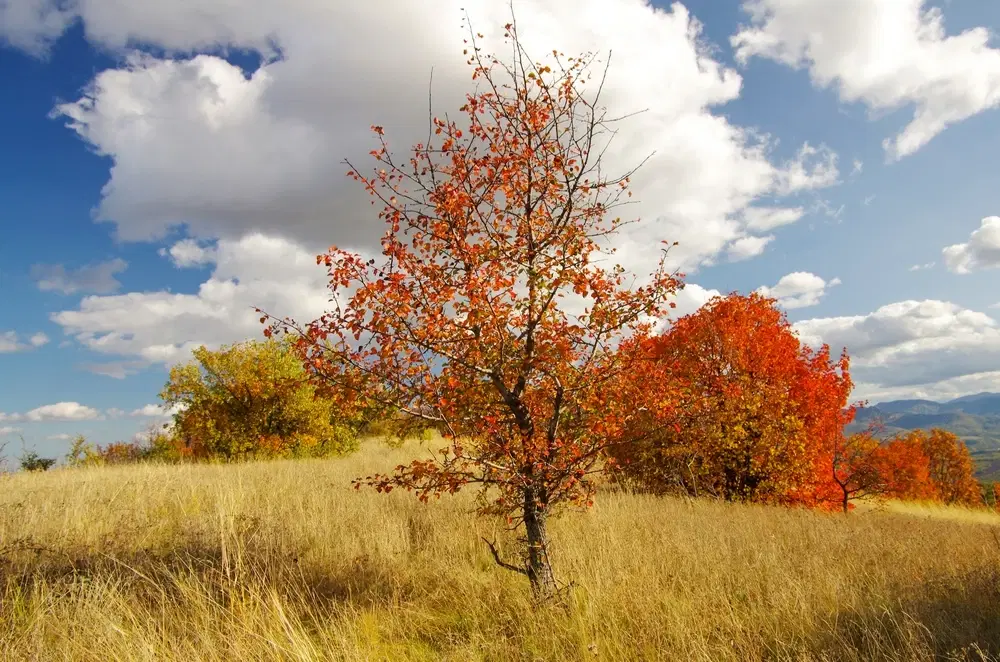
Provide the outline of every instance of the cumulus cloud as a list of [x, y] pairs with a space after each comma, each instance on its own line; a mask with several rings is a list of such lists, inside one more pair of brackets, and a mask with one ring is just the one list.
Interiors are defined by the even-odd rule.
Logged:
[[50, 0], [4, 0], [0, 5], [0, 44], [8, 44], [36, 55], [44, 55], [53, 41], [65, 31], [75, 18], [74, 11], [63, 3], [57, 3]]
[[731, 242], [727, 248], [727, 253], [731, 261], [738, 261], [748, 259], [762, 254], [768, 243], [775, 239], [775, 235], [759, 236], [752, 236], [748, 235]]
[[896, 387], [884, 387], [870, 383], [857, 384], [853, 396], [857, 400], [865, 399], [874, 406], [877, 402], [901, 399], [925, 399], [935, 401], [945, 401], [971, 394], [1000, 391], [1000, 371], [987, 371], [943, 380], [923, 385]]
[[677, 293], [676, 299], [674, 301], [676, 307], [671, 310], [667, 320], [672, 320], [695, 312], [711, 299], [718, 296], [722, 296], [721, 292], [715, 289], [708, 289], [694, 283], [687, 283], [683, 289]]
[[[120, 67], [98, 72], [79, 99], [58, 105], [52, 113], [113, 166], [94, 215], [125, 241], [160, 241], [183, 234], [161, 253], [177, 267], [210, 267], [213, 271], [196, 293], [148, 292], [85, 297], [77, 308], [60, 311], [52, 318], [86, 348], [119, 358], [88, 367], [121, 378], [142, 365], [174, 362], [200, 344], [216, 345], [260, 334], [253, 306], [310, 319], [328, 307], [324, 274], [312, 257], [332, 244], [364, 251], [377, 247], [382, 229], [363, 190], [345, 176], [344, 158], [370, 165], [370, 123], [384, 126], [392, 148], [401, 152], [426, 137], [428, 80], [432, 69], [435, 113], [454, 112], [473, 85], [462, 57], [462, 7], [466, 8], [488, 51], [502, 49], [499, 27], [509, 20], [509, 6], [489, 0], [443, 0], [433, 4], [377, 0], [360, 5], [294, 0], [277, 5], [263, 0], [133, 4], [112, 0], [59, 4], [80, 20], [91, 43], [121, 52], [132, 44], [149, 44], [156, 54], [129, 53]], [[696, 19], [679, 2], [660, 10], [643, 0], [515, 0], [519, 31], [529, 52], [614, 52], [602, 99], [612, 117], [644, 110], [621, 123], [605, 154], [607, 172], [625, 172], [653, 153], [632, 180], [635, 202], [628, 214], [648, 222], [627, 226], [618, 239], [618, 260], [642, 275], [655, 266], [661, 239], [680, 243], [670, 254], [671, 265], [689, 273], [724, 256], [740, 260], [761, 253], [775, 228], [797, 221], [805, 211], [781, 198], [838, 184], [837, 154], [822, 144], [780, 146], [770, 137], [732, 123], [720, 109], [740, 96], [740, 73], [716, 61]], [[216, 55], [222, 47], [256, 50], [262, 62], [247, 72]]]
[[[134, 54], [121, 69], [99, 72], [82, 99], [58, 106], [57, 111], [82, 138], [115, 162], [96, 215], [114, 224], [122, 240], [162, 238], [172, 227], [184, 225], [193, 239], [237, 238], [251, 231], [280, 234], [312, 248], [339, 245], [372, 245], [380, 232], [362, 191], [343, 177], [345, 156], [364, 163], [372, 142], [366, 128], [374, 122], [385, 126], [392, 145], [401, 150], [425, 136], [427, 81], [433, 67], [435, 106], [441, 112], [455, 109], [470, 86], [469, 73], [458, 56], [461, 47], [460, 6], [466, 6], [489, 47], [498, 48], [497, 27], [509, 19], [506, 3], [446, 1], [435, 5], [384, 1], [367, 3], [363, 10], [334, 3], [295, 2], [236, 7], [221, 0], [208, 0], [196, 8], [180, 3], [158, 3], [139, 11], [109, 0], [95, 0], [78, 6], [89, 38], [113, 49], [134, 40], [183, 51], [222, 44], [269, 51], [276, 45], [282, 55], [248, 74], [212, 54], [177, 61]], [[647, 109], [622, 125], [606, 156], [610, 170], [626, 170], [655, 150], [654, 156], [632, 181], [640, 204], [633, 211], [653, 222], [623, 238], [638, 261], [655, 259], [651, 238], [681, 242], [675, 256], [688, 267], [718, 253], [743, 233], [741, 210], [759, 196], [810, 190], [837, 182], [836, 157], [828, 148], [805, 145], [788, 161], [771, 163], [769, 141], [714, 114], [713, 109], [739, 97], [740, 75], [715, 61], [700, 40], [700, 26], [680, 4], [661, 11], [640, 0], [578, 2], [523, 0], [515, 4], [522, 36], [531, 51], [543, 53], [554, 47], [569, 53], [591, 49], [615, 52], [604, 99], [612, 116]], [[379, 57], [357, 57], [379, 43]]]
[[787, 163], [783, 171], [779, 174], [777, 191], [781, 194], [789, 194], [801, 191], [809, 191], [832, 186], [839, 183], [839, 171], [837, 165], [838, 158], [836, 153], [823, 144], [818, 148], [805, 143], [800, 149], [796, 157]]
[[860, 389], [870, 391], [895, 389], [899, 392], [913, 392], [913, 388], [946, 388], [938, 384], [950, 380], [951, 388], [957, 388], [956, 384], [986, 383], [991, 378], [988, 373], [1000, 372], [1000, 325], [987, 314], [963, 308], [953, 303], [934, 300], [909, 300], [886, 305], [867, 315], [819, 318], [798, 322], [793, 326], [805, 343], [815, 346], [825, 342], [835, 349], [846, 347], [852, 356], [852, 372]]
[[114, 379], [124, 379], [129, 376], [136, 374], [149, 365], [146, 361], [136, 360], [124, 360], [120, 361], [96, 362], [88, 362], [80, 364], [79, 368], [94, 374], [110, 377]]
[[810, 272], [792, 272], [782, 277], [773, 287], [763, 286], [756, 291], [765, 296], [777, 299], [779, 304], [786, 309], [793, 309], [817, 305], [829, 288], [840, 284], [839, 277], [828, 281]]
[[907, 271], [915, 271], [926, 270], [935, 267], [935, 263], [934, 261], [922, 264], [915, 264], [909, 267]]
[[0, 422], [8, 421], [15, 422], [21, 421], [34, 422], [66, 421], [99, 420], [103, 418], [100, 412], [95, 409], [76, 402], [60, 402], [39, 407], [24, 413], [17, 413], [9, 414], [0, 412]]
[[976, 270], [989, 269], [1000, 267], [1000, 217], [992, 216], [982, 219], [980, 228], [972, 232], [968, 242], [956, 244], [946, 247], [942, 251], [945, 264], [950, 271], [960, 274], [966, 274]]
[[794, 223], [802, 218], [805, 212], [802, 207], [789, 208], [759, 207], [755, 206], [746, 208], [743, 212], [743, 216], [746, 222], [748, 231], [768, 231], [786, 225]]
[[752, 21], [731, 38], [738, 62], [745, 63], [752, 57], [763, 57], [797, 68], [807, 68], [815, 85], [822, 87], [835, 87], [842, 101], [862, 102], [874, 111], [891, 111], [904, 107], [913, 107], [913, 117], [900, 134], [883, 142], [888, 159], [898, 159], [914, 153], [945, 128], [1000, 104], [1000, 50], [990, 46], [990, 33], [986, 27], [976, 27], [955, 35], [946, 34], [943, 11], [921, 0], [747, 0], [742, 4]]
[[19, 351], [25, 347], [18, 341], [17, 333], [13, 331], [7, 331], [0, 334], [0, 353], [7, 353]]
[[26, 342], [22, 341], [17, 333], [11, 330], [11, 331], [0, 332], [0, 354], [24, 351], [40, 347], [48, 343], [50, 338], [43, 332], [38, 332], [30, 336]]
[[31, 275], [40, 291], [54, 291], [64, 294], [72, 294], [80, 292], [89, 292], [104, 294], [118, 290], [121, 284], [114, 276], [124, 271], [129, 263], [118, 258], [109, 261], [86, 265], [77, 269], [67, 269], [63, 264], [37, 264], [32, 266]]
[[189, 358], [190, 352], [201, 345], [213, 347], [250, 337], [262, 337], [262, 326], [253, 307], [258, 306], [273, 314], [311, 320], [328, 310], [329, 302], [325, 270], [316, 266], [315, 254], [288, 240], [253, 233], [238, 240], [219, 240], [213, 273], [195, 294], [156, 292], [84, 297], [78, 308], [54, 313], [52, 319], [84, 346], [98, 353], [128, 357], [127, 365], [133, 368], [155, 364], [169, 364]]
[[129, 415], [133, 417], [156, 418], [172, 417], [184, 409], [179, 404], [168, 408], [160, 404], [148, 404], [140, 408], [133, 410]]
[[216, 249], [212, 246], [208, 246], [191, 239], [185, 239], [175, 243], [168, 248], [161, 248], [158, 254], [169, 258], [177, 268], [200, 267], [210, 265], [216, 261]]

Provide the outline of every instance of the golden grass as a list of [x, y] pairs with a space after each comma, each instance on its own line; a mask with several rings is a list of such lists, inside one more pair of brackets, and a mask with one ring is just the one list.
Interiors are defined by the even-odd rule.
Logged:
[[939, 503], [927, 502], [915, 502], [890, 501], [882, 503], [862, 502], [858, 504], [858, 512], [867, 512], [876, 511], [901, 514], [930, 519], [942, 519], [959, 522], [989, 524], [995, 526], [1000, 526], [1000, 514], [993, 510], [982, 508], [974, 508], [963, 506], [946, 506]]
[[471, 516], [471, 494], [423, 505], [407, 494], [352, 490], [349, 479], [391, 466], [414, 455], [413, 447], [395, 450], [369, 442], [357, 456], [340, 460], [272, 462], [234, 466], [154, 466], [52, 471], [46, 474], [8, 476], [0, 480], [0, 660], [173, 660], [189, 662], [235, 660], [867, 660], [994, 659], [1000, 652], [1000, 550], [996, 515], [947, 517], [874, 509], [846, 516], [602, 492], [591, 512], [565, 514], [552, 525], [557, 576], [576, 583], [565, 606], [534, 609], [524, 578], [496, 567], [479, 537], [500, 528]]

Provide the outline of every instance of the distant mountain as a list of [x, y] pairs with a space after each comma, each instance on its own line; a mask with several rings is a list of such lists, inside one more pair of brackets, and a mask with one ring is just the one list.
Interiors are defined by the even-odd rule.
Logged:
[[965, 441], [977, 463], [981, 480], [1000, 480], [1000, 393], [983, 392], [943, 402], [917, 399], [882, 402], [858, 410], [855, 420], [848, 428], [848, 432], [860, 431], [877, 419], [883, 423], [888, 434], [918, 429], [942, 428], [951, 431]]
[[921, 414], [932, 414], [940, 411], [943, 404], [927, 400], [897, 400], [877, 404], [876, 407], [882, 412], [886, 414], [900, 414], [904, 413]]

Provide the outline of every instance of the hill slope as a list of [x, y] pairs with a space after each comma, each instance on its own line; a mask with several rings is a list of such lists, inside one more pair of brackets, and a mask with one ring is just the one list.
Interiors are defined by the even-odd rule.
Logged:
[[[514, 538], [502, 523], [472, 517], [472, 492], [423, 504], [401, 490], [388, 495], [351, 488], [351, 478], [389, 469], [421, 452], [416, 444], [395, 451], [371, 442], [349, 458], [228, 465], [116, 467], [8, 475], [0, 492], [0, 648], [2, 660], [163, 661], [255, 660], [281, 662], [359, 661], [655, 660], [726, 661], [992, 659], [1000, 650], [1000, 607], [996, 581], [1000, 550], [993, 539], [1000, 517], [990, 512], [939, 508], [907, 514], [878, 509], [844, 515], [602, 492], [590, 512], [567, 511], [552, 522], [554, 564], [560, 580], [574, 582], [566, 607], [533, 607], [525, 578], [497, 567], [481, 538], [498, 539], [504, 556], [515, 559]], [[958, 650], [974, 646], [992, 657], [960, 656]]]

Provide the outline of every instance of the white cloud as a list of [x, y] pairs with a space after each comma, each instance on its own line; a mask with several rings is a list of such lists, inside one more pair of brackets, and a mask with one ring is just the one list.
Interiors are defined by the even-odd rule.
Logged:
[[[141, 292], [85, 297], [78, 307], [57, 312], [52, 319], [87, 348], [119, 359], [86, 367], [121, 379], [144, 365], [177, 362], [202, 343], [212, 346], [260, 335], [255, 306], [309, 320], [329, 307], [324, 270], [315, 266], [314, 255], [331, 244], [363, 250], [375, 248], [382, 229], [362, 188], [345, 177], [345, 157], [369, 167], [372, 122], [385, 126], [390, 145], [402, 155], [410, 144], [426, 138], [427, 84], [432, 67], [435, 112], [455, 112], [472, 84], [461, 54], [460, 6], [467, 8], [489, 51], [500, 48], [498, 27], [509, 20], [509, 6], [490, 0], [441, 0], [433, 4], [383, 0], [357, 4], [295, 0], [278, 4], [260, 0], [145, 3], [92, 0], [66, 5], [82, 20], [89, 41], [119, 51], [136, 42], [156, 47], [157, 56], [130, 53], [121, 68], [99, 71], [80, 99], [59, 105], [54, 114], [114, 165], [94, 216], [111, 224], [122, 241], [161, 241], [181, 225], [187, 237], [162, 251], [177, 267], [215, 266], [197, 293]], [[654, 266], [661, 240], [678, 241], [670, 262], [690, 274], [724, 255], [736, 260], [760, 253], [774, 228], [797, 221], [805, 211], [799, 206], [784, 207], [781, 197], [837, 184], [837, 155], [825, 145], [804, 144], [788, 157], [769, 136], [730, 123], [720, 108], [739, 97], [742, 81], [738, 72], [719, 63], [700, 34], [700, 26], [681, 4], [657, 10], [644, 0], [516, 0], [519, 31], [529, 51], [543, 54], [556, 47], [570, 55], [589, 50], [614, 54], [602, 97], [610, 116], [645, 111], [622, 122], [606, 154], [606, 171], [625, 171], [656, 151], [632, 180], [635, 204], [627, 212], [648, 222], [628, 226], [619, 238], [618, 260], [642, 274]], [[214, 55], [192, 55], [200, 50], [218, 51], [220, 46], [259, 50], [266, 61], [249, 74]], [[752, 206], [765, 198], [771, 207]]]
[[772, 287], [763, 286], [757, 289], [760, 294], [776, 299], [781, 306], [787, 309], [793, 309], [817, 305], [828, 289], [841, 283], [840, 278], [835, 278], [829, 281], [809, 272], [792, 272], [780, 278], [777, 284]]
[[67, 29], [74, 19], [74, 11], [68, 7], [62, 7], [50, 0], [3, 0], [0, 4], [0, 45], [6, 43], [36, 55], [43, 55], [53, 40], [57, 38]]
[[[134, 40], [181, 51], [224, 44], [269, 51], [272, 45], [280, 46], [282, 59], [268, 62], [249, 76], [218, 57], [203, 55], [181, 61], [134, 55], [122, 69], [100, 72], [82, 99], [57, 108], [77, 133], [115, 163], [97, 217], [114, 223], [122, 240], [162, 238], [169, 228], [184, 223], [193, 239], [236, 239], [253, 230], [285, 236], [313, 249], [330, 245], [372, 246], [380, 232], [362, 190], [343, 176], [345, 156], [364, 164], [373, 144], [366, 128], [373, 122], [385, 125], [391, 144], [400, 150], [425, 136], [427, 80], [433, 66], [436, 110], [453, 112], [470, 86], [469, 71], [461, 61], [460, 5], [467, 7], [490, 47], [498, 46], [496, 27], [509, 19], [506, 3], [448, 0], [434, 4], [375, 1], [358, 7], [298, 0], [278, 5], [262, 2], [236, 6], [224, 1], [148, 4], [142, 11], [110, 0], [93, 0], [78, 7], [90, 38], [114, 49]], [[655, 155], [633, 180], [637, 214], [655, 222], [643, 229], [635, 225], [623, 239], [637, 265], [651, 263], [659, 239], [679, 240], [675, 258], [686, 267], [701, 263], [743, 235], [742, 209], [761, 196], [810, 190], [837, 182], [836, 157], [828, 148], [806, 145], [785, 164], [771, 164], [769, 141], [711, 111], [738, 97], [742, 80], [734, 70], [722, 67], [699, 41], [699, 26], [680, 4], [658, 11], [641, 0], [590, 0], [586, 2], [525, 0], [515, 3], [521, 33], [530, 50], [543, 53], [554, 47], [570, 53], [592, 49], [615, 52], [604, 96], [611, 115], [649, 109], [621, 124], [607, 155], [610, 170], [625, 170], [655, 150]], [[380, 44], [378, 57], [363, 56], [374, 42]]]
[[160, 404], [148, 404], [140, 408], [133, 410], [129, 415], [133, 417], [142, 417], [157, 418], [172, 417], [184, 409], [181, 405], [177, 405], [167, 408]]
[[118, 258], [109, 261], [86, 265], [77, 269], [67, 269], [63, 264], [37, 264], [32, 266], [31, 275], [41, 291], [54, 291], [64, 294], [72, 294], [80, 292], [89, 292], [104, 294], [116, 291], [122, 285], [114, 276], [127, 268], [128, 263]]
[[1000, 267], [1000, 217], [992, 216], [982, 219], [980, 228], [972, 232], [968, 242], [952, 245], [944, 248], [942, 252], [945, 264], [950, 271], [960, 274], [966, 274], [978, 269], [990, 269]]
[[134, 417], [145, 417], [164, 416], [164, 411], [162, 405], [154, 404], [148, 404], [140, 408], [132, 411], [130, 415]]
[[216, 248], [204, 245], [192, 239], [184, 239], [173, 244], [169, 249], [162, 247], [158, 253], [162, 256], [169, 257], [175, 266], [179, 268], [184, 268], [206, 266], [216, 262]]
[[730, 39], [739, 62], [745, 63], [753, 56], [768, 58], [796, 68], [808, 68], [813, 82], [820, 87], [836, 87], [841, 99], [848, 102], [861, 101], [875, 111], [890, 111], [912, 105], [913, 117], [900, 134], [883, 142], [889, 159], [898, 159], [913, 153], [947, 127], [1000, 104], [1000, 50], [990, 47], [990, 30], [980, 26], [949, 37], [945, 32], [943, 12], [920, 0], [745, 0], [742, 7], [750, 14], [751, 22]]
[[675, 301], [674, 299], [675, 307], [668, 313], [667, 320], [673, 320], [694, 313], [710, 300], [714, 298], [723, 295], [718, 290], [705, 288], [694, 283], [686, 283], [683, 289], [677, 293]]
[[971, 384], [993, 379], [988, 373], [1000, 372], [1000, 325], [987, 314], [966, 309], [952, 303], [933, 300], [910, 300], [886, 305], [867, 315], [810, 319], [793, 325], [803, 341], [814, 346], [824, 342], [836, 350], [846, 346], [852, 357], [852, 373], [861, 392], [914, 392], [917, 387], [927, 389], [958, 388], [955, 384]]
[[218, 242], [215, 270], [195, 295], [157, 292], [85, 297], [77, 309], [53, 313], [52, 319], [84, 346], [98, 353], [129, 357], [128, 366], [176, 363], [189, 358], [191, 350], [203, 344], [212, 347], [251, 337], [261, 338], [263, 328], [253, 307], [258, 306], [274, 314], [312, 320], [330, 307], [325, 270], [316, 266], [314, 254], [285, 239], [254, 234], [236, 241], [222, 240]]
[[17, 334], [13, 331], [7, 331], [0, 334], [0, 353], [7, 353], [19, 351], [23, 349], [23, 345], [18, 342]]
[[1000, 371], [991, 371], [971, 374], [922, 385], [884, 388], [874, 384], [864, 383], [856, 385], [854, 399], [867, 399], [871, 405], [881, 401], [901, 399], [925, 399], [935, 401], [945, 401], [971, 394], [1000, 391]]
[[804, 208], [786, 208], [758, 207], [747, 207], [742, 214], [747, 224], [747, 229], [753, 231], [766, 231], [795, 222], [801, 219], [805, 212]]
[[122, 361], [98, 362], [89, 362], [81, 364], [78, 367], [94, 374], [110, 377], [114, 379], [124, 379], [129, 376], [136, 374], [149, 365], [148, 362], [140, 360], [126, 360]]
[[757, 256], [763, 253], [768, 243], [775, 239], [775, 235], [769, 235], [765, 236], [745, 236], [731, 242], [727, 248], [727, 253], [731, 261], [738, 261]]
[[76, 402], [60, 402], [52, 404], [41, 406], [24, 413], [7, 414], [0, 411], [0, 422], [6, 421], [17, 422], [21, 421], [32, 422], [99, 420], [103, 418], [99, 411]]
[[862, 201], [863, 206], [869, 206], [875, 200], [877, 196], [874, 194], [865, 197]]
[[21, 428], [10, 426], [0, 426], [0, 437], [16, 434], [22, 432]]
[[926, 270], [931, 268], [935, 266], [935, 262], [934, 261], [922, 264], [916, 264], [909, 267], [907, 271], [915, 271]]
[[839, 171], [837, 165], [838, 155], [824, 144], [817, 148], [805, 143], [800, 149], [796, 158], [786, 163], [784, 171], [779, 175], [778, 193], [787, 194], [824, 188], [835, 185], [839, 183]]
[[29, 337], [27, 342], [22, 342], [16, 332], [11, 330], [11, 331], [0, 332], [0, 354], [25, 351], [40, 347], [49, 342], [48, 337], [42, 332], [38, 332]]
[[24, 415], [25, 420], [34, 422], [47, 421], [72, 421], [101, 419], [101, 415], [97, 410], [80, 404], [76, 402], [62, 402], [35, 408]]
[[845, 209], [844, 203], [836, 207], [835, 207], [827, 200], [818, 198], [810, 208], [808, 212], [815, 214], [821, 214], [839, 221]]
[[55, 434], [47, 436], [46, 439], [51, 440], [65, 441], [73, 438], [73, 435], [66, 433], [58, 433], [60, 434]]

